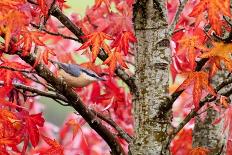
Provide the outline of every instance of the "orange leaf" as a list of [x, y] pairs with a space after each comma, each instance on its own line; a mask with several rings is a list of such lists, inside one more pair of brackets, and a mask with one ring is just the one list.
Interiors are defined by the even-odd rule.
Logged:
[[183, 83], [178, 87], [176, 91], [180, 91], [188, 87], [192, 84], [192, 82], [194, 83], [193, 92], [192, 91], [193, 96], [193, 100], [196, 110], [199, 106], [199, 104], [201, 97], [203, 88], [204, 89], [205, 89], [211, 94], [215, 96], [216, 96], [216, 94], [213, 88], [209, 83], [209, 77], [207, 73], [203, 71], [199, 71], [201, 72], [188, 72], [188, 76], [187, 79], [185, 79]]
[[188, 155], [206, 155], [210, 152], [209, 151], [207, 148], [201, 147], [197, 147], [195, 148], [194, 148], [190, 151]]
[[202, 58], [210, 58], [210, 61], [211, 65], [209, 65], [215, 67], [219, 68], [220, 66], [220, 61], [222, 61], [223, 60], [226, 67], [231, 73], [232, 69], [232, 61], [230, 56], [232, 52], [232, 44], [226, 44], [219, 42], [213, 42], [212, 45], [213, 43], [213, 48], [209, 49], [205, 49], [208, 51], [199, 56]]
[[106, 51], [104, 52], [110, 53], [110, 48], [104, 41], [105, 39], [110, 40], [112, 40], [112, 37], [108, 35], [103, 32], [92, 32], [94, 33], [81, 37], [88, 40], [78, 49], [77, 48], [77, 52], [79, 50], [86, 49], [87, 47], [92, 46], [92, 57], [94, 63], [96, 59], [99, 52], [100, 48], [102, 48]]
[[101, 6], [102, 3], [106, 3], [104, 4], [108, 7], [106, 8], [110, 8], [110, 4], [109, 0], [95, 0], [95, 4], [94, 7], [95, 9]]
[[10, 10], [6, 13], [1, 14], [0, 19], [1, 23], [0, 24], [0, 32], [4, 33], [5, 35], [5, 51], [7, 52], [8, 50], [11, 37], [11, 34], [14, 32], [19, 31], [28, 25], [27, 16], [23, 13], [15, 9], [16, 10]]
[[47, 137], [42, 135], [43, 140], [51, 147], [45, 151], [44, 152], [44, 153], [39, 154], [41, 155], [64, 155], [64, 150], [63, 148], [55, 139], [53, 140]]
[[181, 53], [186, 52], [190, 62], [191, 68], [194, 68], [196, 55], [196, 50], [197, 48], [202, 46], [202, 42], [199, 36], [196, 35], [192, 36], [188, 35], [184, 35], [178, 42], [180, 45], [180, 49], [178, 50], [178, 54]]
[[121, 53], [117, 52], [113, 52], [109, 54], [109, 57], [105, 60], [103, 64], [107, 64], [109, 65], [110, 73], [112, 76], [114, 72], [117, 64], [117, 62], [121, 65], [126, 68], [128, 68], [126, 64], [122, 58], [122, 57]]
[[21, 32], [22, 38], [17, 41], [19, 42], [15, 43], [15, 46], [19, 46], [19, 45], [23, 44], [23, 51], [22, 56], [25, 56], [29, 54], [32, 46], [32, 42], [34, 42], [36, 45], [41, 46], [45, 46], [45, 45], [39, 38], [39, 37], [43, 37], [44, 35], [44, 33], [43, 32], [35, 31], [29, 31], [25, 29], [25, 30]]
[[46, 48], [46, 49], [43, 53], [42, 55], [44, 63], [47, 64], [48, 64], [48, 60], [49, 54], [53, 55], [54, 57], [56, 55], [53, 49]]
[[75, 119], [71, 119], [65, 124], [67, 125], [71, 127], [72, 127], [73, 131], [73, 140], [77, 134], [79, 130], [81, 131], [84, 139], [85, 139], [85, 138], [81, 129], [81, 124], [79, 124]]
[[227, 16], [231, 17], [230, 6], [230, 0], [201, 0], [193, 9], [189, 16], [193, 17], [197, 17], [198, 15], [203, 14], [203, 13], [206, 9], [208, 13], [208, 18], [209, 22], [212, 27], [212, 29], [216, 31], [217, 34], [221, 34], [221, 31], [223, 23], [220, 18], [223, 16]]

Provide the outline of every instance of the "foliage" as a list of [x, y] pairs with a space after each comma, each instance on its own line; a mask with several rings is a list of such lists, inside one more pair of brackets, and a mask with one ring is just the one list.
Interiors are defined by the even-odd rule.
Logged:
[[[109, 146], [87, 125], [89, 117], [82, 117], [76, 114], [69, 115], [63, 125], [58, 128], [44, 119], [41, 104], [36, 96], [45, 96], [53, 99], [64, 106], [60, 101], [69, 101], [49, 80], [41, 78], [46, 73], [41, 73], [41, 68], [47, 68], [56, 75], [57, 68], [49, 62], [49, 59], [65, 62], [78, 63], [75, 58], [77, 55], [88, 60], [81, 65], [94, 71], [100, 75], [104, 75], [107, 80], [102, 82], [95, 82], [85, 88], [76, 88], [75, 92], [80, 96], [81, 100], [95, 118], [89, 122], [99, 121], [114, 135], [119, 135], [116, 139], [123, 147], [127, 151], [128, 144], [133, 134], [132, 105], [132, 96], [126, 84], [121, 84], [126, 80], [117, 76], [117, 69], [121, 69], [129, 77], [133, 75], [134, 44], [138, 42], [134, 33], [132, 20], [133, 16], [132, 12], [134, 0], [95, 0], [94, 6], [88, 7], [83, 18], [74, 13], [68, 17], [61, 12], [68, 7], [63, 0], [0, 0], [0, 31], [1, 35], [0, 54], [0, 78], [1, 82], [0, 93], [0, 154], [60, 154], [83, 154], [100, 155], [109, 153]], [[232, 62], [231, 58], [232, 40], [231, 30], [232, 24], [228, 21], [231, 17], [229, 0], [189, 0], [180, 15], [171, 38], [172, 59], [171, 72], [174, 82], [178, 73], [183, 75], [187, 78], [179, 85], [174, 93], [184, 91], [176, 102], [179, 111], [173, 111], [174, 117], [178, 117], [175, 113], [181, 113], [185, 118], [191, 110], [199, 111], [203, 105], [199, 102], [207, 95], [221, 100], [221, 104], [217, 105], [222, 113], [214, 125], [224, 119], [223, 134], [228, 129], [227, 140], [227, 155], [229, 155], [232, 147], [231, 140], [231, 120], [232, 108], [216, 88], [212, 87], [211, 80], [216, 74], [218, 70], [225, 70], [232, 71]], [[170, 149], [174, 155], [203, 154], [210, 152], [210, 148], [199, 147], [195, 148], [191, 147], [192, 139], [192, 127], [194, 123], [191, 122], [181, 130], [173, 140]], [[173, 22], [180, 0], [169, 0], [167, 5], [169, 25]], [[204, 59], [208, 60], [199, 68], [199, 62]], [[60, 10], [59, 18], [54, 14], [54, 10]], [[189, 103], [183, 102], [189, 97], [194, 100]]]

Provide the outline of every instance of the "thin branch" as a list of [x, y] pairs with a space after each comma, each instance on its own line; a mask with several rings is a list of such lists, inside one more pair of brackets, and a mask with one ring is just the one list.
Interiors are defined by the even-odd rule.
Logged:
[[[46, 89], [48, 89], [49, 91], [53, 91], [54, 93], [55, 89], [46, 85], [46, 84], [44, 84], [44, 83], [37, 79], [37, 77], [35, 75], [33, 75], [34, 78], [31, 77], [25, 74], [22, 75], [29, 79], [45, 87]], [[34, 79], [35, 78], [35, 79]]]
[[176, 13], [172, 23], [171, 24], [168, 29], [168, 32], [171, 34], [173, 34], [175, 28], [177, 23], [179, 20], [181, 14], [183, 10], [185, 5], [187, 4], [188, 0], [183, 0], [182, 4], [180, 1], [178, 9]]
[[[43, 28], [41, 30], [51, 35], [58, 36], [62, 37], [62, 38], [71, 40], [78, 41], [79, 43], [79, 39], [73, 37], [67, 36], [61, 33], [57, 32], [58, 33], [48, 31], [47, 29]], [[39, 29], [39, 26], [33, 23], [31, 23], [32, 26], [38, 29]]]
[[92, 111], [95, 115], [107, 123], [115, 129], [118, 133], [119, 137], [123, 138], [124, 139], [129, 143], [132, 142], [132, 137], [128, 134], [118, 125], [109, 117], [108, 116], [104, 116], [104, 115], [96, 111]]
[[57, 94], [50, 93], [43, 91], [42, 91], [38, 89], [31, 87], [21, 84], [17, 83], [15, 83], [13, 84], [15, 88], [20, 89], [24, 89], [22, 90], [28, 91], [32, 93], [39, 94], [37, 95], [48, 97], [56, 100], [58, 100], [56, 99], [61, 100], [65, 102], [69, 102], [68, 101], [63, 95], [57, 93]]
[[30, 71], [19, 69], [14, 68], [6, 66], [0, 66], [0, 68], [7, 69], [8, 70], [20, 72], [25, 73], [36, 73], [34, 71]]

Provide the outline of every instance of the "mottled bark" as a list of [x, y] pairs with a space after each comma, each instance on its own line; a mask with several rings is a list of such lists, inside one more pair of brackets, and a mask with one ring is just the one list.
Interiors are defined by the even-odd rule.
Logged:
[[[216, 111], [213, 109], [211, 108], [207, 110], [207, 114], [205, 119], [203, 122], [197, 115], [193, 134], [193, 145], [194, 147], [198, 147], [199, 146], [208, 148], [210, 151], [210, 155], [212, 155], [219, 154], [219, 153], [223, 154], [225, 153], [221, 153], [225, 142], [225, 138], [222, 134], [222, 121], [221, 123], [216, 125], [212, 125], [212, 124], [216, 118], [218, 118], [220, 114]], [[225, 76], [229, 74], [227, 73], [220, 71], [222, 72], [218, 72], [216, 76], [212, 79], [212, 83], [214, 87], [218, 85], [228, 77]], [[223, 92], [228, 91], [229, 88], [231, 88], [231, 85], [229, 85], [222, 90], [218, 92], [220, 93]]]
[[163, 114], [159, 107], [167, 100], [168, 88], [170, 56], [168, 30], [168, 26], [164, 10], [164, 1], [144, 0], [138, 0], [134, 7], [134, 19], [135, 31], [138, 42], [135, 55], [135, 65], [136, 69], [135, 74], [135, 80], [138, 92], [134, 95], [133, 106], [133, 113], [135, 121], [135, 138], [130, 147], [131, 154], [136, 155], [151, 155], [168, 154], [168, 152], [164, 145], [167, 139], [167, 129], [170, 123], [169, 116]]

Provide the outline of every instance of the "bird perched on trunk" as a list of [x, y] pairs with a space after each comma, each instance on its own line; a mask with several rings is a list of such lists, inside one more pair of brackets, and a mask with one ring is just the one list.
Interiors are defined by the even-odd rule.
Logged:
[[105, 79], [99, 76], [93, 71], [89, 69], [83, 67], [77, 64], [71, 64], [63, 63], [51, 60], [50, 60], [53, 64], [57, 64], [59, 68], [58, 74], [64, 79], [67, 84], [73, 87], [84, 87], [95, 81], [105, 81]]

